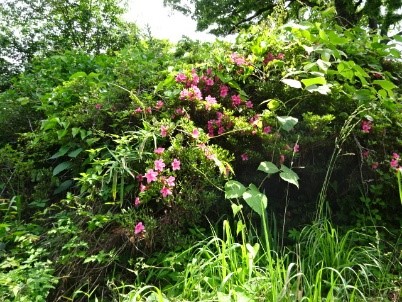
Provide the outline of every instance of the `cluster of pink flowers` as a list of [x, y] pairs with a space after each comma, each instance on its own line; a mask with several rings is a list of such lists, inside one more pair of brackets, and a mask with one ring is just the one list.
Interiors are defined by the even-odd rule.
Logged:
[[362, 132], [365, 133], [370, 133], [370, 132], [372, 129], [372, 122], [367, 120], [363, 120], [361, 126]]
[[284, 60], [285, 56], [283, 53], [279, 53], [278, 55], [274, 56], [276, 55], [273, 55], [270, 51], [265, 57], [263, 61], [263, 62], [265, 65], [272, 61], [276, 59], [279, 60]]
[[235, 107], [239, 106], [242, 102], [240, 95], [232, 95], [231, 98], [233, 107]]
[[134, 234], [137, 235], [141, 234], [141, 233], [145, 232], [145, 225], [144, 227], [143, 222], [139, 222], [135, 225], [134, 230]]
[[180, 94], [180, 100], [186, 100], [193, 101], [202, 100], [202, 94], [200, 90], [197, 86], [193, 85], [189, 88], [186, 88], [181, 91]]
[[209, 111], [210, 109], [211, 111], [212, 106], [216, 104], [217, 102], [216, 98], [209, 95], [205, 98], [206, 103], [205, 105], [205, 109]]
[[251, 64], [242, 56], [237, 53], [232, 53], [230, 57], [231, 61], [237, 65], [240, 66], [246, 66]]
[[218, 118], [209, 120], [207, 124], [208, 131], [208, 135], [211, 137], [215, 137], [215, 131], [216, 127], [218, 129], [217, 134], [220, 135], [224, 133], [225, 131], [230, 129], [233, 125], [230, 121], [226, 121], [225, 116], [222, 112], [217, 112], [217, 117]]

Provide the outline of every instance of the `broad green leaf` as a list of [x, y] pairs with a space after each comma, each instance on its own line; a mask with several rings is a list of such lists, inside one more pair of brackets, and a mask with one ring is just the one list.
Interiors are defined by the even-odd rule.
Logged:
[[314, 85], [325, 85], [326, 83], [326, 81], [324, 77], [314, 77], [316, 78], [302, 79], [301, 81], [306, 87]]
[[274, 99], [273, 99], [269, 101], [267, 106], [269, 110], [273, 111], [277, 109], [280, 105], [280, 102]]
[[79, 132], [80, 134], [81, 128], [74, 127], [70, 130], [72, 130], [72, 136], [75, 137]]
[[273, 162], [263, 161], [265, 162], [261, 162], [257, 170], [262, 171], [268, 174], [274, 174], [280, 171], [275, 164], [271, 163]]
[[54, 190], [54, 194], [58, 194], [64, 191], [65, 191], [71, 187], [73, 183], [73, 180], [67, 180], [62, 183]]
[[281, 165], [281, 171], [280, 176], [283, 180], [295, 185], [298, 189], [299, 188], [299, 184], [298, 182], [299, 178], [297, 174], [294, 171], [283, 165]]
[[50, 157], [50, 159], [55, 159], [60, 157], [64, 155], [69, 151], [71, 147], [69, 146], [62, 146], [57, 152]]
[[391, 91], [390, 90], [397, 88], [397, 86], [390, 81], [386, 80], [376, 80], [372, 82], [374, 83], [372, 84], [376, 84], [382, 87], [383, 89]]
[[278, 116], [277, 118], [280, 124], [282, 129], [288, 132], [291, 131], [298, 122], [298, 119], [290, 116]]
[[317, 92], [321, 94], [326, 95], [330, 93], [331, 91], [330, 87], [333, 86], [330, 84], [327, 84], [323, 85], [319, 85], [321, 86], [314, 85], [307, 87], [306, 88], [307, 91], [312, 92]]
[[280, 81], [287, 85], [293, 88], [298, 88], [296, 89], [302, 88], [301, 82], [297, 80], [291, 79], [283, 79]]
[[250, 207], [251, 209], [261, 216], [262, 216], [267, 206], [268, 202], [266, 195], [261, 193], [255, 185], [251, 184], [246, 192], [243, 193], [243, 197], [246, 202]]
[[82, 148], [78, 148], [78, 149], [72, 151], [68, 153], [68, 156], [74, 158], [78, 156], [83, 150]]
[[71, 162], [65, 161], [67, 162], [63, 162], [56, 166], [53, 171], [53, 176], [55, 176], [59, 174], [61, 172], [70, 168], [71, 168], [72, 164]]
[[324, 61], [320, 59], [317, 60], [317, 65], [318, 65], [320, 69], [326, 72], [331, 65], [331, 63], [326, 61]]
[[238, 181], [231, 180], [225, 183], [225, 198], [228, 199], [238, 198], [242, 197], [243, 193], [246, 191], [246, 187]]

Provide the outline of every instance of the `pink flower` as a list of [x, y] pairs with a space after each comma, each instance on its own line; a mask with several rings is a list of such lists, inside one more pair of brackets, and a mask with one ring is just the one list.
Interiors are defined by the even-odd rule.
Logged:
[[183, 83], [187, 81], [187, 79], [186, 75], [182, 74], [184, 73], [179, 73], [175, 78], [176, 82]]
[[152, 108], [150, 107], [148, 107], [144, 110], [148, 113], [152, 113]]
[[281, 154], [280, 157], [279, 161], [281, 165], [282, 164], [283, 164], [285, 160], [285, 155]]
[[171, 187], [175, 186], [175, 177], [173, 176], [169, 176], [166, 180], [167, 185]]
[[245, 103], [246, 107], [250, 109], [253, 108], [253, 104], [250, 100]]
[[169, 195], [172, 195], [172, 191], [168, 188], [167, 187], [163, 187], [160, 191], [161, 195], [162, 193], [163, 198], [165, 198]]
[[369, 154], [369, 150], [365, 150], [363, 151], [362, 152], [362, 157], [364, 158], [368, 158]]
[[229, 89], [229, 87], [225, 85], [221, 85], [220, 88], [220, 96], [222, 97], [226, 97], [228, 93]]
[[225, 131], [226, 130], [222, 127], [219, 127], [218, 130], [218, 135], [220, 135], [224, 133]]
[[392, 159], [390, 162], [390, 166], [393, 168], [397, 168], [399, 165], [399, 164], [397, 159]]
[[393, 153], [392, 158], [398, 160], [399, 160], [400, 157], [399, 154], [395, 153]]
[[141, 113], [142, 112], [142, 108], [140, 107], [137, 108], [133, 111], [136, 113]]
[[208, 86], [213, 86], [214, 84], [214, 82], [212, 78], [206, 78], [205, 80], [205, 84]]
[[147, 188], [145, 185], [141, 184], [140, 185], [140, 192], [145, 192]]
[[378, 162], [374, 162], [371, 164], [371, 168], [374, 170], [378, 168], [379, 164]]
[[157, 180], [158, 172], [153, 171], [155, 170], [149, 169], [145, 175], [143, 176], [147, 179], [147, 183], [152, 183], [150, 182], [155, 181]]
[[134, 230], [134, 234], [137, 235], [145, 231], [145, 227], [142, 222], [138, 222], [140, 223], [137, 223]]
[[163, 153], [165, 149], [166, 148], [159, 147], [158, 148], [154, 150], [154, 153], [159, 155]]
[[136, 177], [139, 182], [141, 182], [143, 179], [143, 175], [139, 174], [140, 175], [136, 175], [138, 176]]
[[183, 115], [185, 112], [183, 108], [180, 107], [176, 109], [175, 112], [177, 115]]
[[189, 101], [201, 100], [202, 98], [202, 94], [200, 90], [197, 86], [193, 85], [190, 88], [184, 89], [180, 92], [180, 100], [191, 100]]
[[266, 135], [267, 134], [271, 133], [272, 130], [270, 126], [265, 126], [267, 127], [264, 127], [263, 131]]
[[177, 159], [175, 158], [172, 163], [172, 169], [173, 171], [177, 170], [181, 170], [180, 169], [181, 162]]
[[100, 110], [102, 108], [102, 104], [99, 104], [99, 103], [95, 105], [95, 109]]
[[277, 55], [277, 59], [279, 60], [283, 60], [285, 57], [286, 56], [282, 53], [280, 53]]
[[168, 127], [162, 125], [160, 129], [161, 135], [162, 137], [166, 137], [168, 133]]
[[195, 69], [192, 69], [192, 85], [197, 85], [199, 82], [199, 76], [197, 74]]
[[196, 139], [199, 137], [199, 130], [196, 128], [194, 128], [192, 132], [192, 137]]
[[264, 59], [263, 63], [266, 64], [267, 64], [275, 59], [274, 55], [272, 53], [268, 53]]
[[366, 120], [362, 121], [362, 126], [361, 126], [363, 134], [364, 133], [368, 133], [370, 132], [372, 128], [372, 124], [371, 121], [367, 121]]
[[136, 197], [134, 203], [135, 207], [138, 207], [139, 206], [141, 202], [140, 203], [140, 198], [138, 197]]
[[232, 62], [239, 66], [248, 65], [248, 64], [245, 58], [236, 53], [232, 53], [230, 58]]
[[241, 104], [241, 100], [240, 95], [234, 95], [231, 97], [232, 101], [232, 105], [236, 107], [237, 106]]
[[157, 102], [155, 108], [158, 110], [162, 108], [164, 106], [164, 102], [160, 100], [158, 101]]
[[241, 153], [241, 158], [243, 161], [247, 161], [249, 158], [247, 154], [248, 153], [243, 153], [242, 155]]
[[163, 171], [163, 170], [165, 166], [165, 162], [164, 164], [163, 159], [157, 159], [159, 160], [155, 160], [154, 163], [154, 167], [156, 171]]
[[299, 145], [296, 143], [293, 148], [293, 152], [296, 153], [300, 152], [299, 151]]
[[216, 99], [215, 97], [211, 97], [209, 94], [205, 99], [207, 103], [206, 105], [206, 109], [209, 110], [210, 110], [211, 106], [217, 103]]

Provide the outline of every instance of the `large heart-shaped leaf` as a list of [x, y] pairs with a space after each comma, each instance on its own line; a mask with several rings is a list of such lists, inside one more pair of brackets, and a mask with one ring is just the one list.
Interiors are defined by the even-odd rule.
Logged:
[[261, 193], [255, 185], [251, 184], [246, 192], [243, 193], [243, 197], [246, 202], [251, 208], [254, 211], [261, 216], [262, 216], [267, 206], [268, 202], [267, 198], [265, 194]]

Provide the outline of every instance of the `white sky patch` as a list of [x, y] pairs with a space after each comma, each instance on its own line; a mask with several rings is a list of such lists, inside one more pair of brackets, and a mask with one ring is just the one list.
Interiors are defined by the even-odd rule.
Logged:
[[129, 6], [128, 11], [124, 18], [125, 20], [136, 23], [140, 28], [144, 29], [147, 25], [150, 27], [152, 35], [156, 38], [167, 39], [172, 42], [176, 42], [182, 38], [182, 36], [187, 36], [193, 40], [210, 41], [214, 41], [216, 36], [201, 32], [196, 32], [196, 22], [189, 17], [185, 16], [179, 12], [172, 11], [172, 10], [163, 6], [163, 0], [129, 0], [128, 3]]

